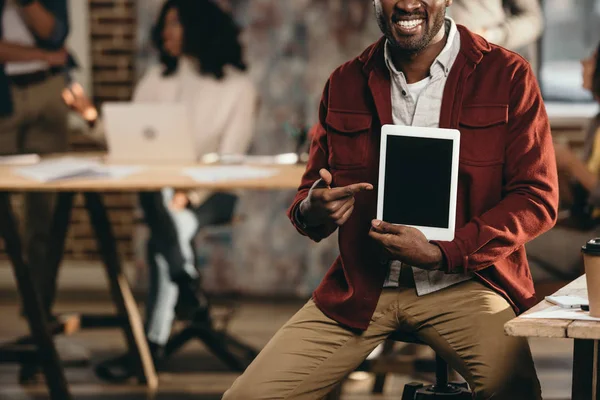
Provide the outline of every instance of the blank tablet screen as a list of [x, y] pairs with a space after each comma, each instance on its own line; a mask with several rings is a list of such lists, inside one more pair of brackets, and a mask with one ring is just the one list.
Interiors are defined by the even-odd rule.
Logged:
[[383, 220], [395, 224], [441, 228], [448, 228], [449, 216], [450, 197], [453, 144], [453, 140], [387, 135], [387, 142], [383, 206]]

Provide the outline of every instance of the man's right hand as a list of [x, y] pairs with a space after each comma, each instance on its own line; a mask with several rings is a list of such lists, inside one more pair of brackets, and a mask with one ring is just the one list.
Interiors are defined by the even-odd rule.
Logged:
[[56, 51], [48, 51], [44, 52], [44, 56], [43, 59], [51, 66], [59, 66], [57, 67], [63, 66], [67, 63], [68, 57], [68, 52], [64, 49]]
[[304, 221], [307, 226], [320, 226], [331, 222], [341, 227], [349, 219], [354, 209], [355, 200], [354, 195], [365, 190], [373, 190], [373, 185], [368, 183], [358, 183], [342, 187], [331, 188], [332, 176], [330, 172], [325, 169], [321, 169], [319, 173], [321, 178], [314, 183], [310, 190], [307, 198], [300, 203], [299, 210]]

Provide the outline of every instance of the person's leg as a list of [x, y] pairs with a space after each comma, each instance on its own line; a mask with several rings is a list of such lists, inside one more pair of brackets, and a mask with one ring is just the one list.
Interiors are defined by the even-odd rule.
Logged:
[[[155, 253], [160, 254], [160, 258], [169, 271], [168, 275], [158, 276], [167, 280], [159, 285], [167, 285], [176, 284], [178, 288], [179, 298], [176, 314], [191, 320], [200, 309], [205, 310], [207, 306], [204, 298], [197, 295], [198, 275], [195, 266], [195, 257], [191, 242], [197, 231], [198, 225], [194, 214], [190, 209], [178, 210], [172, 210], [168, 207], [172, 194], [172, 190], [164, 188], [161, 192], [147, 193], [140, 193], [140, 204], [150, 231], [151, 240], [155, 249]], [[172, 308], [170, 312], [175, 312]]]
[[522, 400], [532, 400], [541, 399], [541, 391], [528, 344], [526, 339], [506, 336], [503, 327], [506, 322], [515, 317], [515, 313], [505, 299], [478, 281], [472, 280], [426, 296], [416, 297], [415, 291], [403, 291], [399, 301], [401, 314], [405, 314], [409, 326], [422, 340], [428, 344], [468, 381], [475, 399]]
[[151, 236], [155, 238], [158, 250], [166, 260], [169, 267], [169, 273], [172, 280], [176, 282], [187, 281], [196, 277], [190, 275], [190, 268], [185, 265], [189, 263], [182, 251], [181, 240], [176, 223], [173, 217], [176, 213], [171, 212], [168, 208], [167, 190], [161, 192], [150, 192], [140, 193], [139, 198], [139, 203], [143, 211], [144, 218], [151, 232]]
[[385, 290], [381, 297], [369, 327], [365, 332], [359, 333], [348, 330], [322, 313], [312, 300], [310, 301], [278, 331], [243, 374], [223, 396], [223, 400], [295, 399], [319, 399], [326, 395], [336, 384], [359, 365], [375, 347], [399, 326], [397, 311], [397, 292], [393, 290]]
[[[64, 87], [64, 77], [60, 75], [49, 79], [45, 82], [24, 89], [21, 107], [25, 104], [29, 114], [28, 122], [22, 131], [21, 144], [21, 152], [43, 154], [56, 153], [66, 151], [68, 147], [68, 137], [67, 108], [62, 101], [61, 92]], [[42, 299], [49, 312], [55, 299], [57, 273], [58, 271], [47, 264], [52, 222], [56, 197], [54, 193], [32, 193], [25, 194], [25, 206], [24, 213], [25, 221], [24, 238], [25, 252], [29, 264], [37, 280]]]
[[149, 277], [150, 279], [148, 291], [148, 297], [146, 305], [146, 334], [148, 341], [156, 347], [163, 347], [167, 343], [175, 316], [174, 310], [177, 300], [179, 291], [177, 285], [170, 280], [168, 266], [162, 254], [156, 251], [156, 247], [152, 240], [148, 244], [148, 257]]
[[49, 257], [49, 245], [51, 238], [51, 227], [53, 219], [56, 197], [54, 193], [33, 192], [24, 194], [24, 250], [28, 264], [31, 269], [36, 281], [41, 300], [46, 310], [48, 316], [50, 316], [55, 297], [57, 286], [57, 278], [58, 272], [57, 268], [52, 268], [48, 263]]

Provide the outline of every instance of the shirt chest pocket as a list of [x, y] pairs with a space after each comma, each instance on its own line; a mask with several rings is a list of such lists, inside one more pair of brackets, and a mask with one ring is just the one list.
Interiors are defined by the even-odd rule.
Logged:
[[358, 169], [366, 167], [368, 154], [372, 119], [371, 113], [361, 113], [342, 111], [329, 110], [326, 119], [329, 156], [329, 164], [332, 169]]
[[497, 105], [476, 105], [463, 107], [459, 123], [459, 129], [461, 133], [460, 156], [461, 163], [481, 166], [502, 164], [504, 162], [505, 142], [507, 134], [508, 125], [508, 105], [499, 104]]

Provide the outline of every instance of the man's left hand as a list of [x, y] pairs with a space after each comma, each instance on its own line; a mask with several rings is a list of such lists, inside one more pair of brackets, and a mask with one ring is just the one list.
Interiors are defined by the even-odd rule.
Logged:
[[422, 232], [412, 227], [396, 225], [376, 220], [373, 220], [369, 236], [381, 245], [387, 257], [391, 260], [396, 260], [421, 269], [430, 270], [439, 270], [443, 268], [443, 264], [444, 258], [441, 249], [436, 245], [429, 242]]
[[177, 191], [174, 194], [170, 204], [170, 208], [175, 211], [180, 211], [186, 208], [189, 203], [189, 199], [185, 192]]

